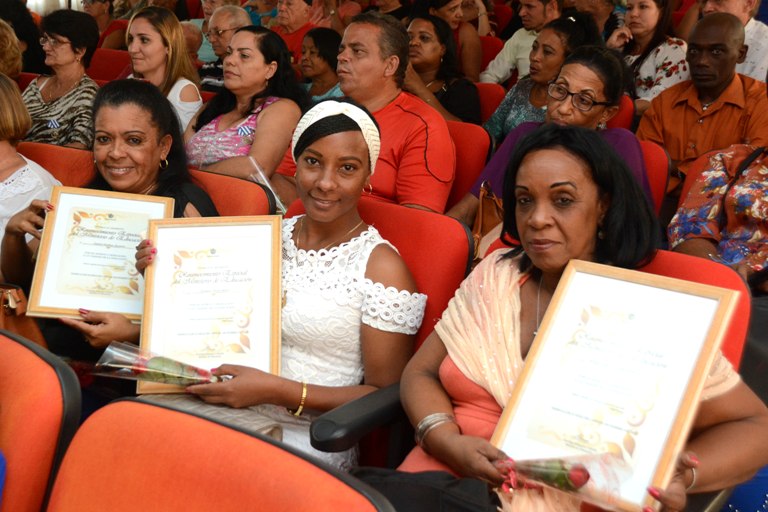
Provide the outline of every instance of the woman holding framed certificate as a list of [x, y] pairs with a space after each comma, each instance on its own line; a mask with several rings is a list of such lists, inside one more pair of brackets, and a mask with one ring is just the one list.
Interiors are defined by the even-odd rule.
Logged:
[[[356, 457], [354, 450], [338, 453], [323, 453], [312, 448], [309, 441], [309, 426], [316, 413], [334, 408], [397, 381], [412, 351], [413, 338], [421, 323], [427, 296], [417, 293], [412, 277], [396, 250], [371, 226], [366, 225], [357, 211], [358, 201], [371, 176], [380, 148], [379, 132], [375, 121], [368, 112], [349, 102], [325, 101], [305, 113], [293, 134], [292, 153], [297, 165], [297, 191], [306, 209], [306, 215], [283, 220], [281, 370], [279, 376], [242, 366], [222, 365], [213, 374], [233, 377], [220, 383], [190, 386], [186, 390], [211, 404], [222, 404], [237, 408], [250, 407], [253, 414], [270, 418], [282, 426], [283, 441], [337, 467], [350, 470]], [[137, 267], [143, 270], [161, 248], [143, 242], [137, 256]]]
[[[435, 329], [409, 363], [403, 375], [401, 391], [402, 402], [416, 430], [418, 445], [399, 468], [409, 473], [434, 470], [500, 485], [507, 475], [501, 463], [507, 456], [489, 441], [523, 371], [529, 351], [563, 271], [572, 258], [632, 269], [638, 268], [654, 256], [658, 226], [638, 184], [624, 164], [594, 131], [548, 124], [521, 141], [511, 159], [504, 185], [505, 217], [503, 231], [521, 242], [521, 248], [492, 252], [465, 280]], [[721, 489], [742, 481], [768, 462], [768, 410], [741, 381], [728, 362], [718, 353], [704, 386], [702, 398], [685, 451], [667, 489], [650, 488], [647, 492], [667, 510], [684, 510], [687, 493]], [[547, 488], [520, 489], [502, 499], [510, 510], [579, 510], [579, 499]], [[567, 388], [576, 384], [565, 379], [550, 386]], [[392, 496], [398, 503], [409, 496]], [[423, 509], [437, 509], [422, 502]]]
[[[112, 81], [98, 91], [93, 108], [95, 127], [94, 158], [97, 174], [87, 188], [101, 190], [174, 198], [174, 216], [217, 216], [216, 208], [206, 193], [191, 182], [177, 118], [170, 104], [157, 88], [148, 83], [136, 80]], [[6, 280], [25, 287], [30, 285], [35, 266], [35, 257], [46, 213], [55, 207], [48, 202], [36, 200], [8, 221], [2, 243], [1, 271]], [[60, 354], [91, 360], [98, 359], [102, 348], [114, 339], [127, 339], [138, 328], [121, 315], [82, 310], [82, 320], [62, 319], [63, 323], [80, 331], [88, 344], [72, 339], [71, 329], [66, 334], [46, 336], [50, 349]], [[61, 338], [61, 343], [56, 343], [55, 338]], [[33, 237], [27, 244], [27, 236]]]

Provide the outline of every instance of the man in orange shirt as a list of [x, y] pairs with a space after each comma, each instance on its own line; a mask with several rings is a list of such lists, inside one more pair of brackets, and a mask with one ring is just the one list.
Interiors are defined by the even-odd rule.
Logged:
[[[379, 125], [381, 136], [381, 150], [367, 194], [406, 206], [443, 213], [454, 178], [456, 160], [454, 147], [445, 120], [436, 110], [420, 99], [402, 90], [409, 49], [409, 40], [403, 25], [393, 18], [374, 12], [357, 15], [345, 31], [340, 48], [337, 69], [341, 89], [349, 97], [369, 110]], [[288, 154], [272, 179], [281, 198], [289, 202], [297, 195], [284, 181], [292, 182], [296, 167]]]
[[736, 65], [744, 60], [747, 49], [744, 45], [744, 29], [737, 17], [726, 13], [713, 13], [701, 19], [694, 28], [688, 42], [687, 59], [691, 73], [691, 80], [670, 87], [655, 98], [641, 120], [637, 133], [638, 138], [660, 144], [667, 150], [678, 172], [670, 184], [670, 190], [678, 185], [692, 162], [700, 156], [712, 150], [728, 147], [732, 144], [750, 144], [758, 146], [768, 144], [768, 102], [765, 83], [734, 72]]

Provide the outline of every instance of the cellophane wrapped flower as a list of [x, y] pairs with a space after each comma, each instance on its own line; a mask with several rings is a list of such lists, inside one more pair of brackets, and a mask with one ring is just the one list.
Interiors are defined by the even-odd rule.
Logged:
[[209, 371], [162, 356], [143, 352], [138, 346], [123, 342], [112, 342], [107, 348], [93, 369], [93, 375], [141, 381], [147, 381], [185, 386], [215, 382], [219, 382], [220, 378], [214, 375]]

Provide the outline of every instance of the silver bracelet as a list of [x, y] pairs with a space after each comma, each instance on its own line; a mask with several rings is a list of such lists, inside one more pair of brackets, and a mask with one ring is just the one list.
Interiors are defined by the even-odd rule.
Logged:
[[437, 427], [446, 423], [456, 423], [455, 417], [448, 413], [434, 413], [426, 416], [419, 422], [416, 428], [415, 437], [416, 444], [421, 447], [424, 448], [423, 444], [428, 434]]
[[697, 476], [695, 468], [689, 466], [689, 468], [692, 472], [692, 479], [691, 483], [687, 487], [685, 492], [689, 492], [695, 485]]

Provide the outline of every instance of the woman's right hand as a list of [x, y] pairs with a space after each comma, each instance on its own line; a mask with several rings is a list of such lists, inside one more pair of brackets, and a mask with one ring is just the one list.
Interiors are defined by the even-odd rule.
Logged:
[[611, 49], [615, 49], [617, 50], [621, 49], [633, 39], [633, 35], [627, 26], [623, 26], [614, 30], [614, 31], [606, 42], [606, 46]]
[[136, 248], [135, 258], [136, 262], [136, 269], [143, 275], [146, 268], [154, 259], [157, 250], [154, 248], [151, 240], [143, 240]]
[[455, 431], [448, 433], [439, 431], [449, 429], [435, 429], [425, 441], [430, 453], [447, 465], [457, 473], [465, 477], [479, 479], [490, 483], [495, 486], [500, 486], [508, 475], [501, 471], [506, 467], [503, 463], [509, 457], [485, 439], [478, 437], [460, 434]]
[[33, 200], [28, 207], [20, 211], [11, 217], [6, 225], [5, 233], [10, 236], [15, 236], [22, 237], [28, 234], [37, 239], [41, 239], [41, 231], [43, 227], [46, 212], [53, 210], [53, 205], [47, 201], [43, 200]]

